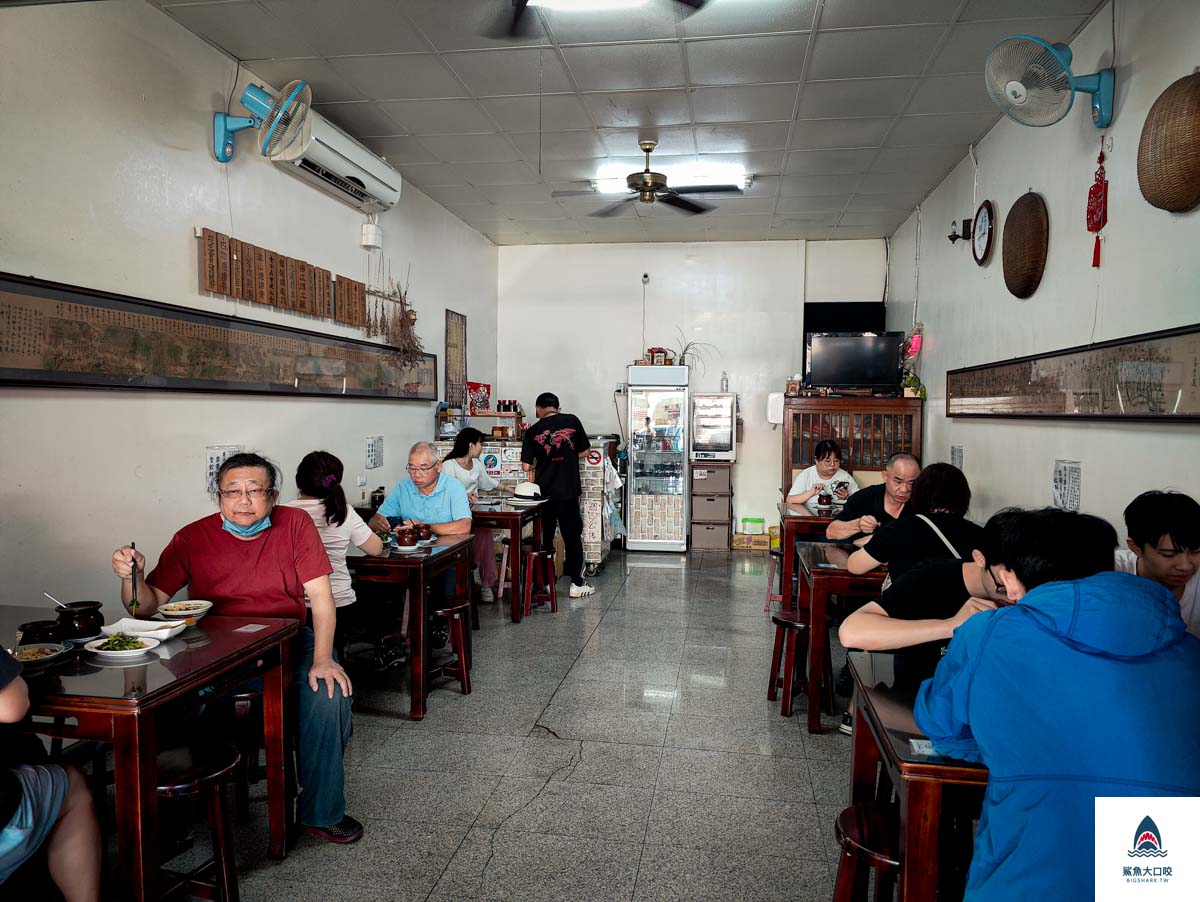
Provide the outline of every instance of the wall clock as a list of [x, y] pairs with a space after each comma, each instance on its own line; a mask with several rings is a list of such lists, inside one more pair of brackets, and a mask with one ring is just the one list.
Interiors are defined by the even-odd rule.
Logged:
[[972, 251], [975, 262], [982, 267], [989, 258], [992, 247], [995, 218], [993, 204], [988, 200], [984, 200], [980, 205], [974, 216], [972, 231]]

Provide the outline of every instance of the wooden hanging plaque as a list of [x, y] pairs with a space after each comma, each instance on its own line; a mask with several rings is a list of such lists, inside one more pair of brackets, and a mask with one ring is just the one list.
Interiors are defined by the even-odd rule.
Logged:
[[250, 244], [242, 242], [241, 262], [242, 266], [242, 291], [241, 298], [252, 302], [255, 298], [255, 272], [254, 267], [256, 248]]
[[217, 265], [217, 234], [210, 229], [203, 229], [201, 247], [201, 278], [203, 291], [218, 292]]
[[254, 263], [254, 283], [253, 300], [257, 303], [265, 305], [270, 304], [270, 268], [268, 262], [269, 252], [264, 248], [255, 246], [253, 255]]
[[227, 295], [230, 293], [230, 237], [217, 232], [217, 292]]
[[287, 286], [286, 263], [287, 259], [284, 255], [278, 254], [274, 254], [275, 282], [275, 305], [281, 309], [288, 309], [287, 304]]
[[243, 248], [242, 242], [231, 237], [229, 241], [230, 255], [230, 295], [235, 298], [242, 298], [243, 293], [242, 278], [243, 280], [242, 259]]
[[310, 268], [308, 264], [298, 259], [295, 263], [296, 285], [296, 311], [307, 314], [312, 313], [310, 301]]
[[293, 258], [285, 258], [286, 298], [286, 309], [293, 310], [298, 309], [297, 261]]

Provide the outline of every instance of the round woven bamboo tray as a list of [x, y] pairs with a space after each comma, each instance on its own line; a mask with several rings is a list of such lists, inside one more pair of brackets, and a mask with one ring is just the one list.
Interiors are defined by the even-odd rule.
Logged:
[[1139, 185], [1144, 198], [1155, 207], [1172, 212], [1185, 212], [1200, 204], [1200, 73], [1194, 73], [1173, 82], [1157, 99], [1151, 108], [1142, 129], [1138, 152], [1137, 167]]
[[1019, 198], [1011, 208], [1005, 220], [1002, 252], [1004, 277], [1007, 289], [1015, 296], [1022, 299], [1030, 297], [1036, 290], [1043, 275], [1048, 249], [1048, 212], [1044, 201], [1040, 195], [1031, 191]]

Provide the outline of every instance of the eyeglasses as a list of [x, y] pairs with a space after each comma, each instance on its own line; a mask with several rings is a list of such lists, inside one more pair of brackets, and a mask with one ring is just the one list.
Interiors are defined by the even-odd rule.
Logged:
[[407, 465], [405, 469], [409, 474], [425, 474], [435, 469], [436, 469], [437, 463], [423, 467], [415, 467], [411, 465]]
[[988, 573], [994, 584], [995, 590], [997, 594], [1007, 597], [1007, 590], [1005, 584], [1000, 581], [993, 570], [992, 566], [988, 565], [987, 569]]
[[218, 491], [221, 497], [228, 500], [234, 500], [241, 497], [245, 497], [252, 501], [257, 501], [267, 495], [270, 490], [262, 488], [254, 488], [246, 490], [232, 489]]

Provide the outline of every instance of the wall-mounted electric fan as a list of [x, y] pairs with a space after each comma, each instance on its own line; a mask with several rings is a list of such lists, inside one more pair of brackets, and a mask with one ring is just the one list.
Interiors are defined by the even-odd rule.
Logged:
[[298, 159], [303, 155], [311, 139], [312, 125], [310, 113], [311, 90], [305, 80], [291, 81], [276, 98], [257, 85], [248, 85], [239, 102], [254, 115], [247, 117], [238, 117], [219, 112], [213, 116], [213, 152], [218, 162], [227, 163], [232, 159], [234, 148], [234, 133], [249, 128], [257, 128], [259, 153], [272, 161], [286, 161]]
[[1076, 91], [1091, 94], [1092, 119], [1097, 128], [1107, 128], [1112, 120], [1115, 83], [1114, 70], [1109, 67], [1091, 75], [1077, 76], [1071, 72], [1072, 51], [1066, 44], [1052, 43], [1030, 35], [1013, 35], [1001, 39], [989, 52], [985, 65], [985, 81], [990, 97], [1008, 116], [1021, 124], [1038, 127], [1052, 125], [1065, 117], [1072, 107]]

